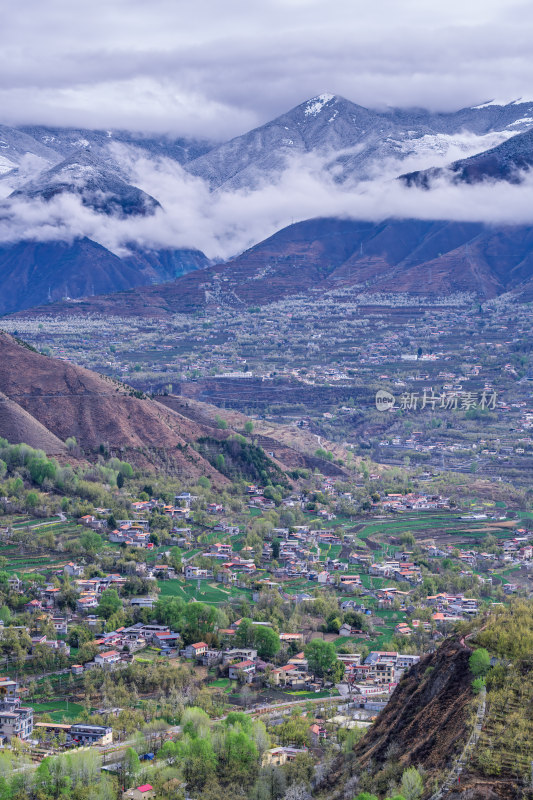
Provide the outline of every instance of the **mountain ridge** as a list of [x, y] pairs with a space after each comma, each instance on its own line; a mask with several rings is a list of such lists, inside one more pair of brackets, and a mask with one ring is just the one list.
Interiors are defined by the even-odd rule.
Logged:
[[246, 308], [255, 304], [264, 305], [290, 296], [343, 291], [346, 300], [364, 293], [401, 294], [444, 298], [456, 293], [466, 293], [483, 301], [512, 291], [518, 299], [524, 291], [526, 302], [533, 278], [533, 226], [491, 226], [480, 223], [389, 219], [379, 223], [328, 218], [317, 218], [288, 226], [231, 261], [188, 274], [172, 282], [100, 297], [89, 298], [73, 303], [57, 303], [24, 313], [33, 315], [84, 314], [140, 315], [149, 318], [210, 308]]
[[400, 176], [399, 180], [409, 187], [415, 186], [428, 189], [438, 180], [444, 178], [457, 185], [462, 183], [471, 184], [487, 181], [504, 181], [516, 184], [522, 183], [526, 174], [533, 165], [533, 130], [527, 130], [493, 148], [468, 158], [455, 161], [444, 168], [436, 168], [408, 173]]
[[[286, 165], [311, 158], [318, 175], [336, 183], [370, 180], [387, 171], [396, 179], [403, 165], [428, 163], [432, 175], [459, 153], [471, 157], [453, 164], [468, 163], [469, 175], [488, 170], [493, 180], [509, 179], [504, 162], [493, 153], [512, 153], [533, 139], [533, 100], [506, 104], [487, 103], [453, 112], [432, 112], [422, 109], [367, 109], [337, 95], [325, 94], [309, 99], [268, 123], [221, 144], [124, 133], [24, 126], [19, 129], [0, 126], [0, 191], [10, 191], [10, 196], [2, 202], [5, 229], [24, 212], [15, 205], [39, 200], [46, 204], [59, 194], [74, 196], [112, 226], [116, 220], [154, 215], [162, 210], [155, 190], [151, 195], [138, 186], [129, 160], [140, 151], [147, 160], [166, 158], [210, 186], [211, 191], [251, 192], [259, 186], [273, 186]], [[25, 237], [21, 216], [21, 230], [0, 248], [0, 313], [10, 313], [68, 295], [75, 299], [164, 282], [189, 271], [210, 266], [207, 258], [193, 247], [197, 231], [190, 230], [190, 249], [144, 248], [138, 241], [120, 242], [132, 254], [120, 257], [95, 240], [93, 228], [85, 237], [78, 231], [72, 236], [60, 233], [41, 242], [35, 229]], [[495, 296], [506, 289], [481, 252], [474, 269], [470, 250], [450, 256], [429, 255], [430, 274], [441, 275], [434, 290], [440, 293], [446, 281], [483, 296]], [[401, 271], [404, 290], [409, 292], [420, 278], [430, 292], [425, 275], [403, 275], [405, 265], [390, 257], [390, 246], [384, 259], [381, 252], [365, 263], [353, 253], [345, 267], [335, 261], [337, 272], [332, 279], [341, 285], [397, 286], [390, 270]], [[245, 303], [253, 296], [243, 264], [252, 268], [262, 260], [253, 247], [228, 262], [242, 277], [241, 285], [211, 286], [214, 272], [185, 285], [184, 308], [217, 302], [218, 295], [226, 302]], [[308, 247], [296, 240], [278, 251], [278, 258], [308, 259], [310, 276], [299, 275], [305, 292], [316, 286], [327, 290], [324, 271], [327, 265], [315, 257], [322, 247], [315, 236]], [[272, 275], [271, 290], [263, 283], [264, 292], [273, 298], [275, 286], [286, 297], [286, 275], [265, 261]], [[413, 222], [403, 225], [409, 239], [415, 226]], [[441, 252], [452, 253], [448, 242]], [[421, 169], [405, 175], [424, 175]], [[52, 216], [49, 228], [59, 224]], [[59, 222], [68, 230], [68, 218]], [[322, 250], [332, 254], [331, 243]], [[410, 186], [417, 179], [403, 178]], [[453, 259], [459, 271], [453, 274]], [[264, 249], [264, 241], [255, 246]]]
[[[0, 331], [0, 383], [4, 397], [8, 402], [4, 408], [0, 403], [0, 434], [15, 444], [32, 424], [32, 437], [41, 437], [41, 447], [51, 454], [57, 454], [59, 443], [74, 435], [84, 451], [96, 454], [104, 442], [110, 449], [123, 454], [134, 464], [149, 469], [165, 465], [168, 470], [194, 479], [204, 475], [223, 486], [227, 481], [188, 444], [206, 433], [205, 428], [152, 400], [140, 396], [128, 387], [78, 366], [42, 355], [17, 343], [14, 338]], [[26, 429], [21, 431], [21, 421], [26, 422]]]
[[446, 151], [463, 130], [469, 131], [480, 139], [468, 146], [475, 152], [482, 152], [497, 142], [489, 143], [483, 138], [499, 132], [502, 140], [532, 125], [533, 101], [515, 105], [474, 107], [446, 113], [433, 113], [423, 109], [389, 109], [385, 111], [371, 110], [336, 95], [324, 94], [306, 101], [267, 123], [217, 146], [186, 164], [187, 171], [208, 181], [212, 188], [249, 188], [285, 167], [290, 157], [316, 152], [324, 153], [329, 168], [341, 181], [357, 174], [358, 179], [368, 177], [373, 165], [388, 158], [402, 160], [416, 153], [421, 144], [431, 151], [431, 137], [438, 137], [433, 143], [433, 155], [439, 155], [439, 149]]
[[152, 251], [139, 248], [131, 248], [129, 255], [120, 257], [96, 242], [85, 237], [71, 242], [44, 242], [26, 241], [14, 243], [0, 244], [0, 314], [10, 313], [36, 305], [40, 305], [44, 300], [55, 301], [67, 296], [74, 298], [117, 291], [168, 280], [181, 274], [207, 266], [209, 262], [205, 255], [199, 251], [185, 249]]

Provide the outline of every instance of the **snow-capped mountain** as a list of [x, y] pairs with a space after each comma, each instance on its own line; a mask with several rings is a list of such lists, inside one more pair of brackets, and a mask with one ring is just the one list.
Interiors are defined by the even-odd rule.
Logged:
[[148, 160], [163, 157], [182, 164], [188, 172], [207, 181], [212, 189], [252, 188], [270, 181], [295, 158], [313, 156], [340, 181], [369, 179], [385, 172], [392, 177], [410, 171], [443, 166], [491, 149], [533, 127], [533, 101], [514, 101], [503, 106], [492, 101], [450, 113], [433, 113], [423, 109], [390, 109], [379, 111], [365, 108], [337, 95], [322, 94], [303, 103], [270, 122], [229, 141], [217, 144], [162, 136], [145, 136], [131, 132], [53, 128], [38, 126], [15, 128], [0, 125], [0, 197], [6, 197], [13, 191], [33, 192], [37, 186], [60, 178], [67, 192], [69, 172], [74, 176], [73, 191], [79, 194], [83, 176], [83, 169], [74, 172], [73, 163], [84, 165], [81, 153], [90, 153], [92, 168], [109, 179], [114, 174], [128, 184], [130, 179], [118, 155], [117, 144], [133, 155], [140, 152]]
[[478, 183], [486, 180], [495, 181], [506, 181], [512, 183], [519, 183], [523, 181], [525, 173], [533, 167], [533, 128], [506, 140], [501, 144], [491, 149], [465, 159], [455, 161], [443, 168], [434, 168], [410, 173], [400, 176], [402, 181], [409, 186], [419, 186], [429, 189], [437, 179], [446, 178], [455, 184], [464, 183]]
[[369, 179], [387, 169], [392, 176], [402, 171], [398, 161], [420, 168], [443, 165], [462, 156], [469, 156], [491, 148], [533, 126], [533, 102], [514, 102], [504, 106], [489, 103], [451, 113], [433, 113], [423, 109], [374, 111], [355, 104], [338, 96], [323, 93], [266, 124], [216, 147], [185, 165], [188, 171], [207, 180], [213, 188], [251, 188], [272, 179], [296, 156], [315, 154], [321, 157], [338, 180]]
[[118, 168], [115, 150], [117, 144], [132, 149], [150, 158], [165, 157], [181, 163], [194, 159], [210, 149], [211, 145], [206, 142], [161, 136], [147, 136], [133, 132], [26, 126], [15, 128], [0, 125], [0, 198], [5, 197], [45, 171], [84, 150], [91, 153], [93, 159], [107, 168]]
[[[231, 240], [226, 202], [235, 193], [248, 204], [248, 193], [275, 186], [283, 169], [312, 171], [320, 203], [324, 177], [338, 191], [362, 181], [397, 177], [403, 174], [452, 166], [448, 174], [464, 181], [485, 173], [495, 180], [510, 180], [509, 175], [533, 164], [533, 101], [487, 102], [451, 113], [436, 113], [421, 109], [371, 110], [336, 95], [320, 94], [267, 123], [229, 141], [217, 144], [127, 132], [25, 126], [18, 129], [0, 125], [0, 274], [0, 314], [69, 295], [73, 298], [158, 282], [205, 266], [210, 262], [199, 250], [198, 231], [215, 219], [211, 241]], [[69, 226], [70, 205], [50, 202], [63, 195], [72, 195], [86, 207], [71, 232]], [[288, 224], [292, 216], [291, 195], [284, 212], [279, 214], [274, 193], [274, 225], [269, 217], [271, 232]], [[237, 253], [266, 236], [263, 228], [260, 235], [240, 235], [239, 246], [225, 252]], [[340, 214], [350, 213], [349, 192], [345, 194]], [[167, 233], [178, 218], [179, 238]], [[257, 214], [263, 214], [264, 205], [259, 197]], [[36, 207], [40, 221], [34, 225]], [[26, 287], [33, 286], [31, 298]], [[31, 206], [24, 216], [25, 203]], [[143, 170], [135, 167], [142, 160]]]
[[83, 204], [99, 212], [119, 217], [152, 214], [159, 205], [158, 201], [137, 187], [130, 184], [121, 177], [118, 167], [111, 163], [106, 163], [102, 158], [98, 159], [90, 150], [82, 149], [69, 156], [58, 164], [43, 172], [10, 195], [13, 198], [40, 199], [48, 201], [60, 194], [69, 193], [79, 196]]

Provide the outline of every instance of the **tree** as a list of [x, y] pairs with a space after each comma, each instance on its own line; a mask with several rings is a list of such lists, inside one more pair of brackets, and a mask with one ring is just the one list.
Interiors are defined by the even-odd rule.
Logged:
[[258, 756], [257, 748], [252, 738], [244, 731], [240, 725], [228, 726], [222, 738], [219, 742], [218, 755], [221, 778], [224, 782], [242, 785], [246, 785], [255, 779], [257, 770]]
[[179, 547], [173, 547], [170, 551], [170, 562], [173, 567], [176, 571], [180, 571], [182, 566], [181, 551]]
[[309, 720], [305, 717], [299, 716], [297, 712], [288, 718], [280, 725], [277, 728], [276, 733], [282, 745], [301, 746], [309, 746]]
[[125, 783], [132, 783], [136, 775], [140, 770], [140, 763], [139, 756], [133, 748], [130, 747], [126, 749], [122, 766], [123, 774], [124, 772]]
[[477, 648], [471, 655], [469, 659], [469, 669], [476, 678], [485, 676], [490, 668], [490, 656], [488, 652], [485, 648]]
[[305, 648], [305, 655], [308, 661], [309, 667], [313, 673], [319, 677], [324, 677], [332, 671], [337, 661], [337, 655], [333, 643], [324, 641], [319, 639], [314, 639]]
[[116, 480], [117, 488], [121, 489], [124, 485], [124, 477], [123, 475], [120, 471], [117, 475]]
[[107, 619], [117, 612], [118, 610], [122, 608], [122, 603], [119, 597], [116, 589], [109, 588], [104, 591], [101, 596], [100, 602], [97, 608], [97, 614]]
[[331, 671], [331, 678], [334, 683], [339, 683], [341, 682], [345, 672], [345, 664], [341, 661], [337, 659], [335, 662]]
[[187, 604], [184, 608], [185, 625], [181, 631], [185, 645], [203, 640], [207, 634], [212, 633], [216, 617], [216, 609], [203, 603], [195, 602]]
[[405, 800], [418, 800], [423, 792], [423, 783], [421, 775], [416, 768], [412, 767], [403, 772], [401, 783], [401, 792]]
[[280, 651], [281, 644], [279, 635], [272, 629], [265, 626], [255, 626], [254, 637], [254, 645], [257, 649], [259, 657], [263, 659], [270, 660]]
[[27, 493], [25, 504], [28, 509], [34, 509], [38, 505], [39, 501], [39, 495], [35, 492], [32, 491]]
[[235, 636], [235, 645], [242, 647], [249, 647], [253, 646], [255, 635], [255, 631], [253, 621], [249, 618], [246, 617], [241, 620]]
[[98, 645], [94, 642], [85, 642], [80, 648], [78, 653], [77, 660], [82, 664], [86, 663], [93, 660], [99, 651]]
[[183, 770], [183, 776], [189, 787], [194, 790], [198, 790], [202, 789], [204, 785], [215, 777], [217, 762], [216, 754], [214, 753], [212, 744], [209, 738], [192, 738], [186, 736], [178, 743], [179, 749], [180, 762]]
[[245, 433], [249, 434], [248, 435], [252, 434], [253, 430], [253, 423], [250, 419], [245, 423], [244, 427]]
[[102, 538], [99, 534], [94, 531], [89, 530], [80, 535], [80, 543], [86, 552], [90, 554], [94, 554], [99, 551], [102, 546], [103, 542]]
[[311, 800], [311, 795], [306, 785], [302, 783], [298, 784], [295, 783], [289, 787], [285, 795], [284, 800]]
[[315, 763], [314, 758], [308, 752], [304, 752], [298, 754], [293, 761], [288, 763], [285, 769], [288, 781], [291, 785], [302, 786], [300, 785], [308, 786], [313, 776]]
[[157, 754], [158, 758], [164, 759], [170, 764], [174, 764], [178, 757], [179, 753], [179, 749], [177, 743], [171, 740], [166, 740]]

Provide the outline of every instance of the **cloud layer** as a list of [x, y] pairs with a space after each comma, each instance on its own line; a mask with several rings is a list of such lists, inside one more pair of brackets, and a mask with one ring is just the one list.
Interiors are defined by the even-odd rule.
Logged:
[[242, 0], [197, 0], [193, 4], [171, 0], [96, 0], [83, 6], [66, 0], [27, 1], [10, 4], [0, 27], [0, 103], [2, 121], [9, 124], [33, 123], [155, 131], [220, 140], [238, 134], [323, 91], [338, 93], [365, 106], [417, 105], [448, 111], [498, 96], [510, 100], [533, 93], [533, 62], [531, 55], [533, 7], [529, 0], [453, 0], [441, 4], [422, 0], [306, 0], [262, 0], [253, 4]]
[[521, 185], [487, 183], [469, 186], [451, 184], [444, 178], [430, 191], [406, 187], [391, 177], [388, 171], [370, 181], [353, 185], [336, 183], [326, 169], [326, 160], [315, 155], [300, 156], [292, 160], [278, 177], [254, 189], [211, 192], [204, 181], [187, 173], [175, 162], [169, 159], [149, 160], [141, 155], [133, 156], [131, 149], [123, 148], [122, 164], [135, 184], [159, 200], [163, 206], [153, 216], [120, 220], [93, 211], [83, 206], [79, 198], [72, 195], [59, 195], [48, 203], [18, 199], [5, 206], [0, 222], [0, 243], [32, 238], [39, 241], [66, 240], [86, 235], [120, 255], [125, 253], [132, 242], [149, 249], [197, 247], [214, 260], [223, 260], [239, 253], [293, 222], [319, 216], [332, 216], [379, 221], [389, 217], [473, 221], [498, 224], [533, 224], [533, 174], [525, 175]]

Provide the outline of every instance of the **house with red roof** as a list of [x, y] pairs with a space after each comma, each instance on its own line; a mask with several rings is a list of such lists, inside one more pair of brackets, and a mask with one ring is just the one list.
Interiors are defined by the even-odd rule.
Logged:
[[102, 666], [107, 666], [112, 665], [118, 663], [121, 659], [120, 653], [115, 650], [110, 650], [96, 655], [94, 660], [97, 665]]
[[186, 658], [197, 659], [205, 655], [209, 649], [207, 644], [204, 642], [199, 642], [188, 645], [185, 649], [184, 652]]
[[315, 747], [319, 745], [321, 741], [327, 738], [327, 729], [317, 723], [315, 723], [310, 726], [309, 730], [311, 745]]
[[230, 679], [237, 680], [243, 678], [245, 682], [249, 683], [251, 682], [256, 671], [256, 666], [254, 662], [250, 660], [245, 660], [234, 664], [230, 665], [228, 673]]
[[131, 788], [126, 791], [122, 793], [123, 800], [152, 800], [152, 798], [155, 798], [155, 791], [150, 784], [144, 784], [135, 788]]

